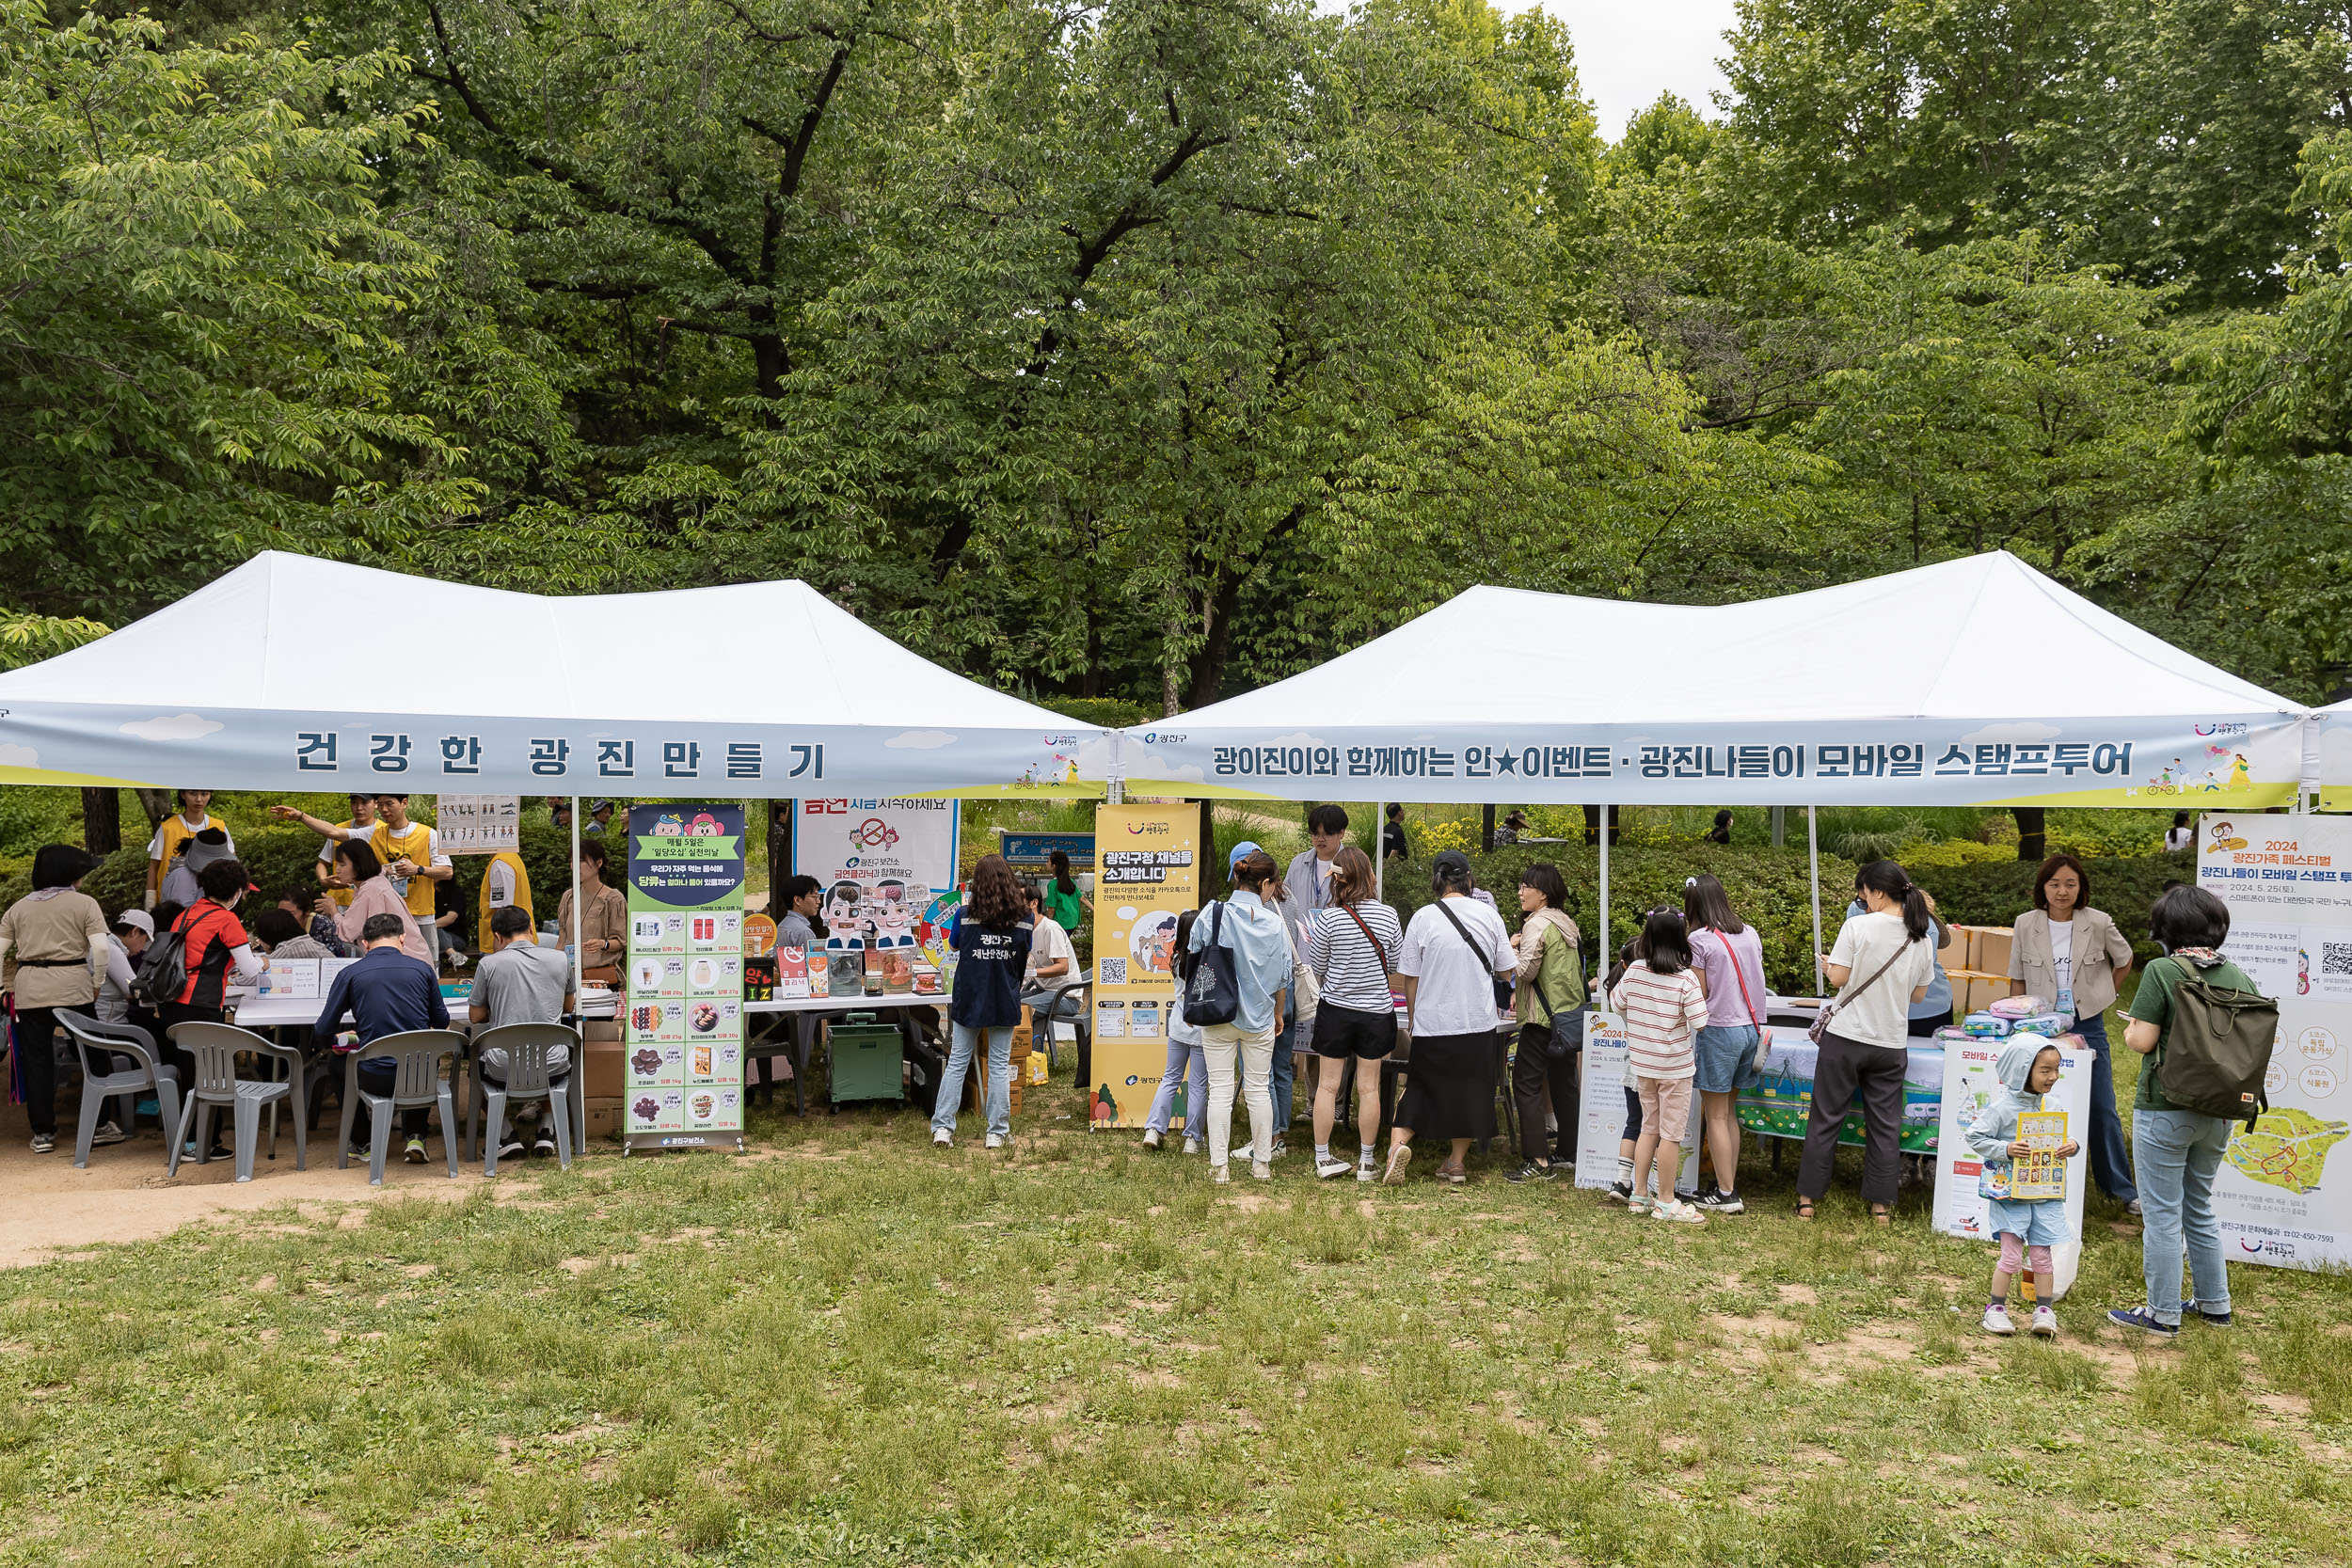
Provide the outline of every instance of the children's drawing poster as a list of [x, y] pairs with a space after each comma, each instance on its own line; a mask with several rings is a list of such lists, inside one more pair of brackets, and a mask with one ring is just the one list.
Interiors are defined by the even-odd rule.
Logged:
[[791, 863], [796, 873], [814, 877], [824, 886], [820, 920], [830, 950], [861, 949], [869, 942], [886, 955], [924, 946], [925, 927], [934, 901], [957, 886], [957, 850], [961, 806], [954, 799], [803, 799], [792, 815]]
[[[1987, 1200], [1978, 1192], [1982, 1164], [1966, 1140], [1966, 1130], [2000, 1088], [1994, 1065], [2009, 1040], [1946, 1041], [1931, 1223], [1938, 1231], [1960, 1239], [1989, 1243], [1994, 1239], [1987, 1220]], [[2053, 1039], [2061, 1053], [2058, 1084], [2042, 1098], [2045, 1111], [2063, 1114], [2063, 1128], [2080, 1130], [2088, 1125], [2091, 1080], [2098, 1059], [2073, 1036]], [[2074, 1239], [2053, 1249], [2054, 1282], [2058, 1295], [2067, 1293], [2080, 1262], [2087, 1153], [2079, 1148], [2063, 1168], [2066, 1215]], [[2078, 1132], [2070, 1135], [2079, 1145], [2085, 1142]]]
[[740, 803], [644, 807], [632, 813], [627, 882], [629, 927], [624, 1024], [625, 1137], [629, 1148], [741, 1147], [743, 1120], [743, 952], [744, 813]]
[[2027, 1152], [2013, 1159], [2010, 1194], [2019, 1200], [2063, 1200], [2069, 1191], [2067, 1162], [2056, 1152], [2068, 1142], [2068, 1117], [2063, 1111], [2045, 1111], [2020, 1114], [2014, 1141], [2026, 1146]]
[[1181, 914], [1200, 905], [1198, 807], [1181, 803], [1103, 805], [1097, 810], [1093, 997], [1094, 1023], [1089, 1103], [1089, 1129], [1143, 1126], [1166, 1063], [1166, 1022], [1175, 993], [1174, 932]]
[[2213, 1194], [2226, 1257], [2234, 1261], [2299, 1267], [2352, 1265], [2352, 1153], [2342, 1147], [2352, 1134], [2352, 819], [2337, 816], [2278, 816], [2208, 813], [2199, 824], [2194, 846], [2195, 885], [2218, 895], [2231, 910], [2231, 929], [2223, 951], [2263, 992], [2279, 1003], [2280, 1027], [2265, 1082], [2268, 1108], [2249, 1131], [2241, 1122], [2233, 1131]]

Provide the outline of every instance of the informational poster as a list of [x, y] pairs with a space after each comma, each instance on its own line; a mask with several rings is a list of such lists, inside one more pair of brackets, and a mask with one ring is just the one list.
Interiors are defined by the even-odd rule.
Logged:
[[627, 886], [629, 924], [625, 1023], [625, 1142], [629, 1148], [743, 1147], [743, 951], [744, 816], [739, 803], [644, 807], [632, 813]]
[[1596, 1010], [1588, 1015], [1584, 1048], [1581, 1053], [1581, 1117], [1575, 1180], [1578, 1187], [1606, 1189], [1618, 1180], [1618, 1150], [1627, 1117], [1623, 1090], [1628, 1085], [1626, 1035], [1620, 1018]]
[[2249, 1131], [2240, 1123], [2233, 1132], [2213, 1194], [2227, 1257], [2235, 1261], [2307, 1268], [2352, 1264], [2352, 1152], [2341, 1148], [2352, 1133], [2352, 819], [2337, 816], [2208, 814], [2201, 820], [2196, 840], [2196, 884], [2224, 899], [2233, 917], [2225, 953], [2280, 1009], [2280, 1029], [2265, 1084], [2269, 1107]]
[[445, 795], [437, 796], [435, 827], [444, 851], [453, 854], [487, 854], [519, 849], [519, 797], [512, 795]]
[[1094, 950], [1094, 1024], [1089, 1106], [1089, 1129], [1143, 1126], [1166, 1063], [1166, 1022], [1175, 997], [1174, 936], [1180, 915], [1200, 906], [1199, 809], [1187, 803], [1104, 805], [1098, 808]]
[[2064, 1199], [2069, 1190], [2067, 1161], [2057, 1153], [2069, 1142], [2068, 1117], [2065, 1112], [2037, 1112], [2020, 1114], [2014, 1141], [2025, 1146], [2026, 1152], [2015, 1158], [2010, 1194], [2017, 1199], [2039, 1201]]
[[820, 920], [830, 950], [837, 954], [873, 946], [885, 956], [912, 960], [931, 935], [935, 901], [957, 888], [957, 851], [961, 807], [957, 800], [930, 799], [802, 799], [792, 819], [791, 863], [796, 873], [815, 877], [824, 888]]
[[[1931, 1223], [1938, 1231], [1959, 1239], [1990, 1243], [1994, 1234], [1987, 1221], [1987, 1199], [1979, 1193], [1982, 1164], [1964, 1136], [1967, 1129], [1999, 1089], [1995, 1064], [2009, 1040], [1947, 1041], [1944, 1054], [1943, 1087], [1935, 1141], [1936, 1167]], [[2060, 1051], [2060, 1076], [2043, 1099], [2044, 1111], [2062, 1114], [2070, 1140], [2087, 1146], [2080, 1131], [2088, 1126], [2092, 1074], [2098, 1061], [2074, 1036], [2052, 1039]], [[2063, 1167], [2065, 1212], [2074, 1240], [2053, 1248], [2054, 1285], [2061, 1297], [2070, 1290], [2081, 1258], [2087, 1153], [2080, 1148]]]

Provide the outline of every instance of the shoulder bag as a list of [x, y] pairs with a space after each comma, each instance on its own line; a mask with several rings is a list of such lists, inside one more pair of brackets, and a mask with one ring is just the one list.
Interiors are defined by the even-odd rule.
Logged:
[[1193, 956], [1194, 962], [1184, 990], [1184, 1015], [1188, 1025], [1231, 1024], [1239, 1013], [1239, 993], [1234, 953], [1221, 943], [1221, 921], [1224, 905], [1221, 900], [1212, 905], [1212, 927], [1206, 944]]
[[1459, 919], [1444, 907], [1445, 901], [1441, 896], [1434, 906], [1454, 927], [1477, 958], [1481, 966], [1492, 978], [1492, 990], [1495, 1005], [1498, 1010], [1510, 1007], [1512, 999], [1512, 981], [1494, 975], [1490, 956], [1483, 950]]
[[1885, 961], [1867, 979], [1857, 986], [1845, 990], [1823, 1008], [1807, 1031], [1807, 1037], [1818, 1046], [1829, 1030], [1829, 1026], [1837, 1011], [1854, 998], [1859, 996], [1885, 974], [1911, 943], [1906, 934], [1906, 940], [1898, 945]]
[[[1296, 1019], [1303, 1022], [1312, 1018], [1319, 1005], [1320, 984], [1311, 967], [1307, 961], [1302, 949], [1295, 955], [1292, 974], [1292, 1007]], [[1277, 905], [1277, 918], [1282, 919]]]
[[[1541, 1042], [1541, 1050], [1548, 1060], [1554, 1064], [1563, 1064], [1573, 1060], [1582, 1048], [1590, 1007], [1581, 997], [1573, 1007], [1562, 1007], [1544, 996], [1545, 1005], [1550, 1009], [1550, 1027]], [[1541, 968], [1541, 951], [1539, 942], [1538, 975]], [[1567, 944], [1569, 940], [1563, 931], [1561, 940]], [[1581, 970], [1581, 953], [1576, 958]], [[1569, 943], [1571, 952], [1575, 951], [1574, 943]]]
[[1764, 1016], [1757, 1008], [1745, 985], [1744, 976], [1737, 953], [1731, 948], [1727, 939], [1720, 930], [1714, 933], [1723, 947], [1740, 988], [1743, 1003], [1750, 1014], [1752, 1022], [1758, 1032], [1758, 1038], [1749, 1069], [1749, 1076], [1761, 1075], [1770, 1053], [1771, 1033]]

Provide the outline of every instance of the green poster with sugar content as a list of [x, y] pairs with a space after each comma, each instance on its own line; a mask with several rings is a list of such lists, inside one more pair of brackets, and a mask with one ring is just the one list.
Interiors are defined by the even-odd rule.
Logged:
[[745, 822], [740, 804], [644, 806], [630, 812], [627, 892], [629, 924], [623, 1037], [626, 1095], [624, 1136], [629, 1149], [742, 1148], [743, 1082], [742, 941]]

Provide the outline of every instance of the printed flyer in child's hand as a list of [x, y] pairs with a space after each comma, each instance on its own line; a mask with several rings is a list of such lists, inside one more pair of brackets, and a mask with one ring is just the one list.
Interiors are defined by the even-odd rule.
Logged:
[[2016, 1139], [2027, 1146], [2028, 1153], [2014, 1160], [2010, 1196], [2013, 1200], [2064, 1199], [2067, 1192], [2067, 1162], [2056, 1152], [2067, 1143], [2067, 1113], [2060, 1111], [2020, 1113]]

